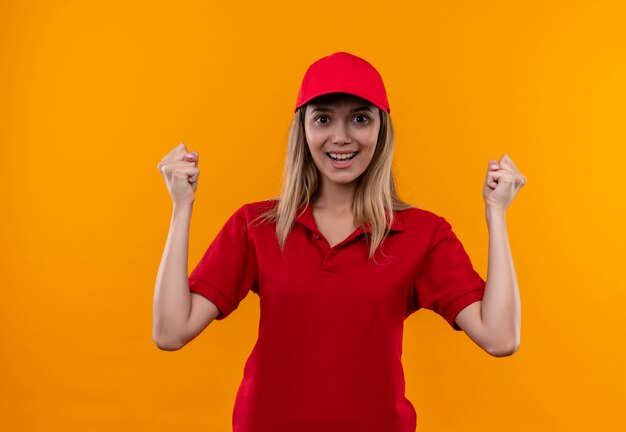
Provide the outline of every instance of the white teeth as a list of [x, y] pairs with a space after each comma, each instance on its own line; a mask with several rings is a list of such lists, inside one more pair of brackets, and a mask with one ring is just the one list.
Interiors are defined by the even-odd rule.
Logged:
[[344, 154], [329, 153], [329, 154], [333, 159], [342, 160], [350, 159], [350, 158], [356, 154], [356, 152], [352, 152], [354, 153]]

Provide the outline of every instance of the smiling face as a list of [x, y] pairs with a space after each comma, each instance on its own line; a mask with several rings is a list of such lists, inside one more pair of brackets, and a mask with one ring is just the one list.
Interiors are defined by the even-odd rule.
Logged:
[[342, 93], [334, 93], [315, 98], [307, 104], [304, 122], [307, 143], [314, 161], [321, 175], [322, 187], [329, 184], [350, 185], [367, 169], [373, 156], [376, 146], [380, 125], [380, 116], [378, 108], [366, 100], [350, 94]]

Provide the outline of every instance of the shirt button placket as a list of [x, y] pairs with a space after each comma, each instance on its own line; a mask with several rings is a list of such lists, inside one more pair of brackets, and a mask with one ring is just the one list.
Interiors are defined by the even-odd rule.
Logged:
[[[321, 264], [324, 260], [324, 256], [323, 247], [320, 246], [320, 253], [321, 253], [320, 258], [320, 262]], [[321, 237], [320, 234], [314, 232], [312, 235], [313, 239], [319, 241]]]

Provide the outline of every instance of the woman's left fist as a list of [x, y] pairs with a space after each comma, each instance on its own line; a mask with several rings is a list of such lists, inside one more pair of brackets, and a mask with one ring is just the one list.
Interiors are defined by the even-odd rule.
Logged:
[[483, 188], [483, 196], [486, 208], [493, 208], [505, 211], [508, 207], [519, 190], [526, 184], [527, 180], [525, 176], [519, 171], [509, 156], [505, 153], [499, 161], [490, 160], [485, 181]]

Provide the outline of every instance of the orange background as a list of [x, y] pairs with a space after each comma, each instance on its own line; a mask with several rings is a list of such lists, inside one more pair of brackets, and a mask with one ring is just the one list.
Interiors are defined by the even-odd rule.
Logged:
[[522, 347], [511, 357], [493, 358], [431, 311], [421, 310], [407, 319], [403, 351], [408, 396], [418, 413], [418, 432], [623, 430], [625, 376], [624, 179], [626, 132], [626, 10], [623, 2], [530, 1], [366, 2], [154, 2], [4, 1], [0, 3], [0, 155], [2, 159], [0, 350], [0, 429], [8, 431], [117, 431], [230, 430], [232, 407], [245, 362], [257, 336], [259, 298], [251, 293], [227, 320], [215, 322], [181, 351], [159, 351], [151, 339], [153, 289], [170, 222], [171, 201], [156, 163], [181, 141], [199, 152], [201, 173], [190, 233], [189, 270], [193, 268], [223, 223], [243, 203], [278, 196], [289, 123], [302, 76], [311, 62], [340, 49], [366, 58], [383, 74], [398, 142], [394, 163], [401, 197], [449, 219], [482, 277], [487, 274], [488, 235], [481, 192], [488, 161], [507, 152], [528, 180], [508, 210], [509, 237], [522, 298]]

